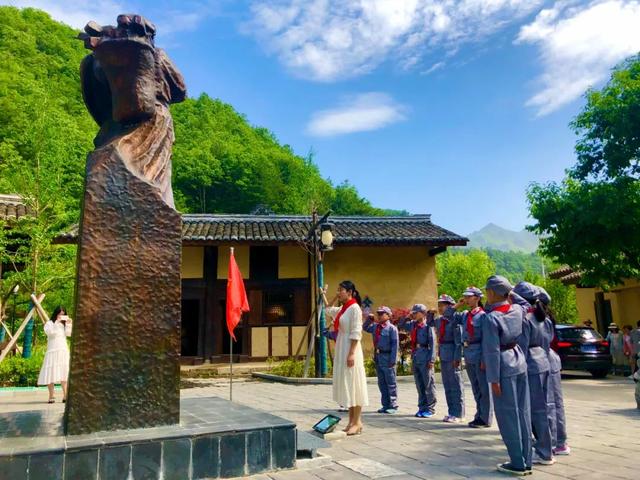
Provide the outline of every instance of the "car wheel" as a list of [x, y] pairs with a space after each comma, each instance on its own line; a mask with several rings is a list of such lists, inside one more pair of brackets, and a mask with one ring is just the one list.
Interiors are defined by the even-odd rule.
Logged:
[[589, 372], [593, 377], [594, 378], [599, 379], [606, 378], [609, 372], [607, 369], [600, 369], [598, 370], [590, 370]]

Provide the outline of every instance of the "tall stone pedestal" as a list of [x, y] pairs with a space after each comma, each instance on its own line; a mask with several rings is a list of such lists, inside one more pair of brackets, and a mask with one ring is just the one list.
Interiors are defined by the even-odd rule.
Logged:
[[98, 431], [159, 426], [179, 422], [179, 398], [181, 224], [180, 214], [163, 201], [157, 188], [134, 174], [112, 143], [93, 151], [88, 158], [84, 201], [79, 236], [77, 287], [71, 362], [69, 399], [65, 416], [65, 433], [74, 435]]

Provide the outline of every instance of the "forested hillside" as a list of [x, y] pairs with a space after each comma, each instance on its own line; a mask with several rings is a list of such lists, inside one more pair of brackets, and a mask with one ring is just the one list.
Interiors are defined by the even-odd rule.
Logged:
[[[0, 188], [3, 192], [34, 194], [23, 182], [15, 182], [23, 175], [30, 176], [40, 166], [44, 177], [55, 182], [65, 220], [72, 222], [77, 220], [85, 156], [98, 129], [87, 113], [82, 101], [79, 83], [79, 63], [88, 52], [76, 38], [76, 31], [51, 19], [46, 13], [33, 9], [18, 10], [12, 7], [0, 7], [0, 53], [2, 60], [0, 76]], [[253, 126], [231, 106], [205, 95], [172, 106], [176, 135], [173, 163], [174, 187], [178, 208], [186, 212], [214, 212], [249, 213], [261, 204], [276, 213], [309, 213], [314, 206], [323, 211], [330, 208], [337, 214], [384, 215], [385, 211], [372, 207], [349, 183], [335, 186], [321, 176], [312, 158], [299, 157], [287, 146], [281, 146], [269, 129]]]

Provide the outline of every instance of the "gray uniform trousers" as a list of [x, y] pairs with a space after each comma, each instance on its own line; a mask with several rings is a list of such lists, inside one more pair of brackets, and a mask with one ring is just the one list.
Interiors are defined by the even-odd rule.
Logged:
[[528, 375], [529, 388], [530, 392], [531, 424], [533, 433], [536, 440], [534, 446], [538, 455], [544, 459], [548, 460], [552, 458], [552, 438], [548, 413], [549, 371]]
[[422, 412], [426, 412], [435, 413], [436, 402], [436, 392], [434, 368], [428, 368], [426, 364], [413, 364], [413, 373], [418, 395], [418, 409]]
[[561, 382], [561, 374], [559, 370], [558, 372], [550, 372], [549, 379], [549, 384], [547, 401], [548, 420], [550, 429], [552, 448], [563, 447], [566, 445], [567, 437], [565, 412], [563, 400], [563, 396]]
[[479, 420], [491, 426], [493, 418], [493, 402], [491, 396], [490, 388], [486, 378], [486, 371], [480, 368], [481, 362], [466, 363], [466, 369], [471, 385], [476, 404], [477, 410], [473, 421]]
[[522, 469], [531, 468], [532, 452], [530, 413], [530, 402], [527, 373], [523, 373], [511, 377], [501, 378], [500, 382], [502, 394], [494, 397], [494, 405], [496, 418], [502, 438], [507, 448], [511, 463], [514, 467]]
[[463, 381], [460, 367], [454, 367], [453, 361], [441, 361], [441, 373], [448, 409], [448, 415], [460, 418], [464, 418]]
[[376, 360], [376, 369], [379, 389], [381, 393], [381, 404], [384, 409], [391, 409], [389, 408], [398, 409], [397, 394], [396, 368], [382, 365]]

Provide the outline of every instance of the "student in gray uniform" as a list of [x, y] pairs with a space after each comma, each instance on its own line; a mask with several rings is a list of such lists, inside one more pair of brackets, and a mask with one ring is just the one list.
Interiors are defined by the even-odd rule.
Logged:
[[532, 453], [530, 405], [526, 359], [517, 341], [522, 333], [522, 326], [525, 312], [520, 305], [511, 305], [508, 301], [509, 294], [513, 287], [505, 277], [495, 275], [488, 278], [485, 288], [487, 299], [486, 312], [482, 320], [482, 350], [487, 378], [492, 390], [495, 414], [499, 429], [511, 461], [496, 466], [498, 470], [505, 473], [521, 476], [531, 474], [531, 459]]
[[411, 333], [411, 357], [413, 373], [418, 395], [418, 410], [415, 416], [419, 418], [431, 418], [435, 413], [436, 401], [436, 393], [434, 367], [436, 358], [435, 339], [435, 333], [432, 325], [428, 325], [426, 320], [427, 310], [426, 306], [422, 304], [416, 304], [412, 307], [410, 315], [413, 319], [405, 318], [399, 322], [398, 327]]
[[374, 352], [374, 360], [376, 367], [376, 371], [381, 398], [382, 406], [377, 413], [396, 414], [398, 409], [397, 396], [396, 367], [399, 339], [397, 327], [390, 322], [392, 311], [389, 307], [381, 306], [376, 310], [377, 320], [375, 323], [371, 317], [364, 322], [363, 329], [372, 334], [373, 338]]
[[464, 357], [466, 370], [470, 381], [476, 405], [476, 411], [474, 419], [467, 425], [472, 428], [486, 428], [491, 426], [493, 417], [493, 405], [490, 390], [482, 360], [482, 327], [481, 323], [484, 312], [482, 301], [483, 293], [478, 287], [470, 286], [463, 293], [463, 297], [453, 308], [457, 309], [463, 306], [467, 306], [468, 310], [454, 313], [455, 320], [462, 325], [462, 337], [464, 349]]
[[555, 320], [549, 305], [552, 299], [543, 287], [539, 287], [538, 299], [544, 307], [547, 318], [551, 321], [554, 327], [554, 336], [551, 342], [550, 348], [547, 348], [550, 367], [548, 396], [547, 399], [547, 408], [554, 455], [569, 455], [571, 450], [567, 442], [566, 418], [565, 413], [561, 380], [561, 360], [559, 356], [552, 347], [557, 340], [557, 335], [555, 331]]
[[457, 303], [451, 296], [444, 294], [438, 298], [438, 310], [439, 316], [434, 319], [431, 313], [429, 320], [435, 327], [438, 337], [438, 347], [440, 359], [441, 374], [449, 413], [442, 420], [448, 423], [459, 423], [464, 416], [463, 380], [461, 372], [462, 344], [462, 327], [460, 321], [454, 317], [455, 310], [453, 306]]
[[521, 282], [516, 285], [511, 293], [512, 302], [517, 303], [527, 310], [523, 323], [522, 333], [518, 340], [521, 349], [525, 353], [530, 397], [531, 419], [532, 429], [535, 439], [532, 463], [543, 465], [551, 465], [555, 463], [552, 451], [552, 440], [547, 409], [549, 385], [549, 375], [550, 367], [548, 353], [554, 334], [554, 327], [538, 299], [539, 288], [528, 282]]

